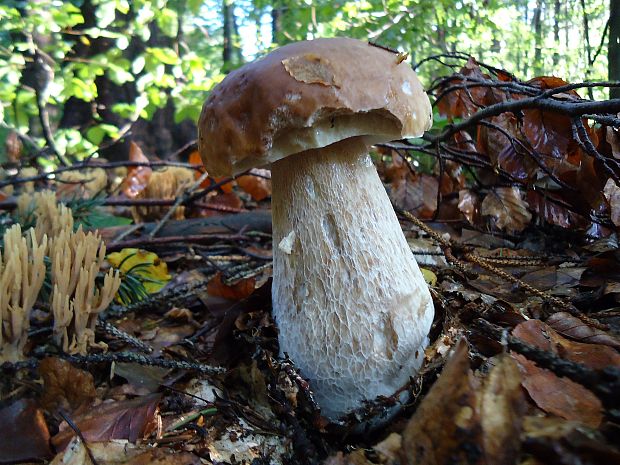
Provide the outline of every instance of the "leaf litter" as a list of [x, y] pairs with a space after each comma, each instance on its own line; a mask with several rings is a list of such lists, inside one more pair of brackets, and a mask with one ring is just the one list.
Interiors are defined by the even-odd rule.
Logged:
[[[271, 316], [271, 232], [260, 213], [269, 212], [270, 183], [268, 170], [251, 171], [235, 180], [205, 178], [199, 188], [205, 190], [202, 200], [183, 206], [182, 215], [166, 221], [159, 236], [149, 237], [166, 210], [149, 209], [140, 228], [124, 226], [101, 231], [109, 244], [140, 241], [140, 248], [122, 248], [108, 260], [127, 274], [136, 266], [147, 286], [143, 292], [128, 292], [99, 317], [122, 331], [114, 336], [98, 328], [97, 340], [105, 340], [108, 352], [94, 351], [85, 357], [65, 357], [49, 342], [49, 314], [44, 306], [33, 313], [30, 342], [26, 349], [32, 363], [23, 367], [3, 365], [0, 419], [0, 443], [0, 463], [53, 460], [47, 463], [192, 463], [467, 464], [612, 463], [619, 462], [620, 420], [615, 407], [599, 392], [619, 386], [620, 270], [617, 253], [618, 189], [609, 174], [575, 141], [571, 118], [547, 110], [531, 109], [490, 117], [487, 124], [454, 133], [446, 144], [441, 166], [390, 145], [377, 150], [378, 168], [396, 207], [424, 219], [452, 248], [404, 220], [402, 224], [410, 245], [432, 286], [436, 313], [422, 371], [405, 387], [412, 396], [399, 415], [377, 430], [359, 434], [355, 419], [381, 414], [394, 399], [381, 399], [340, 426], [329, 424], [315, 407], [310, 388], [291, 361], [278, 357], [277, 330]], [[460, 72], [441, 81], [435, 91], [438, 111], [451, 121], [468, 117], [487, 106], [526, 98], [505, 85], [513, 83], [545, 91], [566, 84], [557, 78], [545, 77], [522, 83], [500, 70], [489, 70], [470, 58]], [[158, 168], [130, 167], [122, 188], [127, 199], [151, 200], [147, 185]], [[610, 128], [594, 128], [585, 123], [587, 132], [602, 155], [617, 157], [617, 134]], [[461, 88], [462, 77], [504, 85]], [[151, 160], [138, 146], [132, 146], [131, 161], [143, 163]], [[107, 354], [130, 353], [134, 361], [111, 362]], [[481, 259], [466, 266], [457, 266], [450, 253], [462, 261], [467, 254]], [[242, 225], [212, 222], [245, 214]], [[570, 309], [555, 307], [552, 298], [572, 302]], [[557, 97], [567, 102], [579, 96], [572, 90]], [[131, 216], [130, 209], [115, 206], [113, 214]], [[195, 182], [205, 173], [195, 170], [190, 177]], [[187, 162], [199, 162], [194, 151]], [[508, 281], [497, 269], [517, 279]]]

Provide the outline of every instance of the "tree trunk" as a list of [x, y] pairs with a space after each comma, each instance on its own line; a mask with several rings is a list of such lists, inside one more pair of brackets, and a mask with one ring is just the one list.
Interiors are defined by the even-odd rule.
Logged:
[[537, 0], [536, 8], [534, 9], [532, 22], [535, 34], [535, 43], [534, 66], [534, 71], [536, 75], [540, 75], [542, 71], [542, 8], [543, 4], [542, 0]]
[[[608, 48], [608, 74], [609, 80], [620, 81], [620, 2], [617, 0], [610, 0], [610, 24]], [[620, 98], [620, 88], [612, 88], [610, 91], [610, 98]]]
[[271, 15], [272, 42], [280, 44], [281, 24], [281, 15], [282, 11], [278, 1], [274, 1], [272, 6]]
[[233, 6], [229, 0], [223, 0], [222, 4], [223, 26], [223, 52], [222, 54], [224, 69], [229, 69], [233, 58], [233, 33], [234, 35], [233, 24], [234, 19], [233, 12]]
[[553, 33], [555, 49], [553, 55], [553, 60], [554, 72], [557, 67], [559, 63], [560, 59], [559, 49], [560, 45], [560, 31], [559, 24], [560, 18], [561, 4], [560, 0], [555, 0], [554, 11], [554, 18]]

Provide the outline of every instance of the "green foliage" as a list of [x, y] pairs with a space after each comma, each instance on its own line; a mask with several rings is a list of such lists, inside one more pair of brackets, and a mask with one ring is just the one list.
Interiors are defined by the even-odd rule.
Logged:
[[101, 208], [105, 200], [104, 195], [99, 195], [91, 199], [81, 198], [73, 198], [66, 202], [67, 207], [71, 208], [75, 223], [75, 229], [81, 225], [87, 229], [98, 229], [108, 227], [121, 226], [131, 224], [132, 220], [128, 218], [120, 217], [111, 215]]
[[[111, 111], [126, 124], [141, 118], [148, 119], [171, 101], [174, 105], [176, 122], [197, 120], [203, 102], [210, 89], [224, 77], [222, 0], [42, 0], [35, 2], [5, 0], [0, 5], [0, 124], [29, 135], [43, 147], [35, 91], [28, 79], [36, 47], [50, 57], [54, 75], [45, 93], [56, 143], [61, 153], [79, 159], [94, 152], [100, 143], [121, 137], [118, 119], [113, 122], [102, 110]], [[506, 68], [519, 75], [554, 74], [570, 80], [604, 78], [607, 66], [605, 48], [590, 65], [586, 57], [594, 56], [601, 40], [608, 13], [608, 0], [586, 0], [583, 12], [580, 1], [476, 0], [303, 0], [226, 0], [233, 10], [239, 34], [234, 45], [241, 48], [244, 60], [250, 60], [276, 46], [292, 41], [317, 37], [348, 36], [374, 41], [410, 53], [412, 63], [431, 55], [459, 50], [470, 53], [489, 64]], [[57, 129], [70, 99], [92, 103], [92, 121], [83, 127]], [[419, 70], [424, 83], [429, 84], [442, 70], [436, 62], [428, 62]], [[101, 80], [107, 80], [119, 90], [115, 102], [101, 102]], [[535, 8], [540, 4], [540, 34], [535, 34]], [[590, 44], [585, 44], [584, 13], [588, 19]], [[272, 25], [273, 11], [280, 20]], [[0, 151], [5, 139], [0, 134]]]

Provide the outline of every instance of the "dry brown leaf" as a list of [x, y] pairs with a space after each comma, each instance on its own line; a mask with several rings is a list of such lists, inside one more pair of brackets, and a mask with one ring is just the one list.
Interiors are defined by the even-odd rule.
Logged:
[[435, 177], [425, 174], [414, 175], [410, 174], [406, 177], [392, 182], [390, 196], [393, 202], [400, 208], [411, 212], [420, 218], [427, 219], [432, 217], [437, 207], [437, 198], [438, 182]]
[[516, 186], [510, 187], [499, 187], [488, 193], [481, 204], [481, 214], [490, 216], [494, 218], [496, 226], [500, 229], [504, 229], [510, 232], [520, 232], [530, 223], [531, 219], [527, 204], [523, 198], [520, 190]]
[[476, 410], [476, 393], [477, 384], [469, 367], [468, 346], [462, 338], [457, 344], [453, 354], [444, 367], [442, 373], [407, 424], [402, 436], [402, 453], [404, 461], [410, 465], [428, 465], [448, 463], [467, 462], [467, 450], [478, 450], [480, 446], [482, 428]]
[[513, 463], [519, 452], [520, 444], [520, 436], [524, 407], [524, 401], [521, 389], [521, 376], [518, 367], [509, 355], [503, 354], [497, 358], [497, 363], [484, 380], [483, 386], [478, 395], [479, 409], [483, 432], [482, 441], [487, 464], [508, 465]]
[[52, 454], [49, 445], [49, 433], [42, 410], [38, 408], [35, 401], [31, 399], [22, 399], [0, 409], [0, 463], [17, 463], [37, 461], [42, 461], [49, 458]]
[[479, 203], [478, 197], [475, 193], [468, 189], [463, 189], [459, 191], [459, 195], [458, 208], [463, 214], [466, 218], [470, 224], [475, 224], [475, 220], [478, 215]]
[[610, 127], [606, 127], [606, 132], [605, 139], [610, 146], [611, 146], [612, 152], [614, 158], [619, 159], [620, 157], [620, 136], [617, 129]]
[[93, 464], [88, 454], [89, 450], [98, 464], [113, 465], [197, 465], [202, 463], [199, 457], [188, 452], [181, 452], [161, 447], [153, 447], [149, 445], [136, 446], [126, 441], [116, 440], [105, 442], [88, 442], [88, 452], [83, 444], [78, 438], [74, 438], [70, 445], [62, 452], [56, 456], [50, 465], [89, 465]]
[[[156, 427], [158, 406], [161, 396], [160, 394], [153, 394], [129, 400], [105, 402], [72, 419], [87, 442], [106, 441], [114, 439], [126, 439], [133, 442], [149, 435]], [[57, 450], [63, 450], [76, 433], [65, 423], [62, 423], [58, 434], [51, 439]]]
[[558, 312], [551, 315], [545, 322], [559, 333], [572, 339], [585, 342], [605, 345], [620, 350], [620, 341], [615, 337], [599, 329], [590, 327], [578, 318], [573, 316], [566, 312]]
[[270, 196], [271, 196], [271, 180], [266, 178], [270, 178], [270, 171], [266, 169], [259, 169], [255, 168], [250, 171], [250, 175], [241, 176], [236, 179], [237, 185], [246, 192], [256, 201], [260, 201]]
[[522, 385], [539, 408], [547, 412], [569, 420], [579, 421], [595, 428], [600, 425], [602, 418], [602, 405], [599, 399], [590, 391], [581, 385], [566, 378], [556, 376], [553, 372], [540, 368], [533, 362], [518, 354], [512, 354], [519, 365], [523, 378]]
[[[218, 193], [215, 195], [209, 197], [206, 203], [213, 206], [226, 208], [237, 209], [241, 208], [243, 205], [243, 203], [239, 197], [233, 192], [227, 193]], [[216, 212], [217, 215], [221, 214]]]
[[585, 365], [593, 369], [603, 369], [610, 366], [620, 366], [620, 354], [615, 350], [607, 345], [589, 344], [571, 341], [563, 337], [548, 325], [538, 320], [533, 319], [521, 323], [513, 329], [513, 335], [543, 350], [548, 351], [568, 360]]
[[527, 416], [523, 421], [524, 430], [524, 452], [533, 455], [539, 459], [535, 464], [554, 465], [586, 465], [613, 464], [620, 463], [620, 453], [617, 448], [606, 442], [604, 437], [599, 431], [589, 428], [578, 422], [568, 421], [555, 417]]
[[22, 153], [23, 145], [16, 131], [11, 130], [7, 133], [5, 141], [5, 147], [7, 159], [10, 163], [18, 163]]
[[42, 360], [39, 366], [39, 371], [44, 383], [44, 387], [41, 399], [41, 405], [48, 411], [53, 412], [59, 408], [71, 412], [89, 404], [96, 398], [96, 392], [93, 377], [90, 373], [75, 367], [65, 360], [54, 357], [49, 357]]
[[220, 271], [208, 282], [207, 289], [208, 294], [212, 296], [221, 297], [232, 300], [241, 300], [247, 297], [253, 293], [255, 288], [255, 278], [244, 279], [232, 285], [226, 285], [222, 280], [222, 275]]
[[441, 374], [408, 423], [402, 435], [402, 452], [405, 463], [412, 465], [437, 465], [451, 462], [468, 463], [466, 450], [477, 450], [481, 440], [482, 429], [476, 414], [476, 400], [475, 396], [476, 382], [469, 368], [468, 347], [462, 338], [457, 345], [453, 354], [446, 364]]
[[605, 184], [603, 194], [604, 192], [605, 197], [609, 203], [611, 211], [611, 220], [616, 226], [620, 226], [620, 187], [618, 187], [613, 179], [609, 178]]

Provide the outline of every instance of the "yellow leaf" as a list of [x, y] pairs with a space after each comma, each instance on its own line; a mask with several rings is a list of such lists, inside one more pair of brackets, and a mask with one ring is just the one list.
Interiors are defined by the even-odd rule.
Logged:
[[431, 286], [435, 286], [437, 279], [436, 275], [431, 271], [427, 269], [423, 268], [420, 268], [421, 271], [426, 282]]
[[121, 274], [133, 274], [138, 276], [142, 281], [147, 292], [151, 294], [160, 291], [171, 278], [168, 272], [166, 263], [158, 257], [155, 253], [140, 249], [132, 248], [126, 248], [118, 252], [112, 253], [107, 256], [107, 259], [111, 265], [121, 270]]

